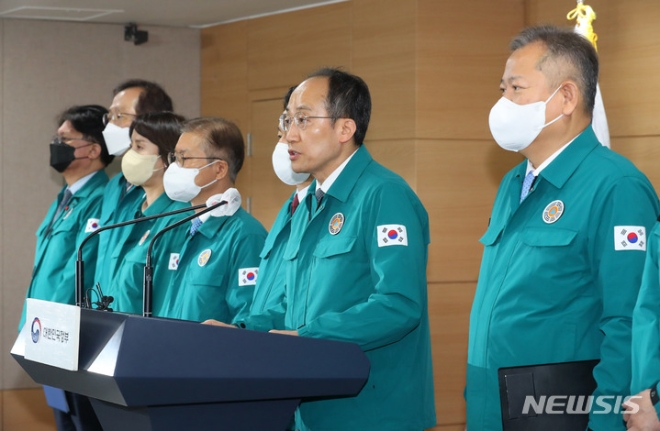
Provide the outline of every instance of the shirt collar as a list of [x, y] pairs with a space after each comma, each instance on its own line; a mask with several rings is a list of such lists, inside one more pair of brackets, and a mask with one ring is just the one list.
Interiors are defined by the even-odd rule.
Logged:
[[[556, 163], [552, 163], [545, 166], [541, 176], [547, 181], [557, 188], [561, 188], [571, 176], [586, 157], [593, 151], [603, 146], [596, 137], [590, 124], [586, 129], [573, 140], [570, 144], [566, 146], [562, 152], [556, 156], [557, 160]], [[521, 168], [520, 174], [524, 174]]]
[[526, 176], [530, 171], [534, 171], [534, 176], [537, 176], [553, 161], [577, 138], [575, 137], [566, 144], [559, 149], [549, 157], [535, 169], [532, 167], [531, 161], [527, 160]]
[[83, 177], [78, 180], [72, 185], [68, 187], [68, 189], [71, 193], [73, 195], [83, 187], [98, 171], [95, 171]]
[[356, 149], [345, 161], [332, 172], [324, 182], [324, 183], [320, 185], [317, 180], [316, 185], [316, 190], [321, 189], [326, 194], [330, 188], [335, 181], [339, 176], [353, 156], [355, 155], [358, 149]]
[[303, 202], [304, 199], [307, 194], [309, 187], [309, 185], [302, 189], [296, 192], [296, 193], [298, 196], [298, 200], [299, 202]]

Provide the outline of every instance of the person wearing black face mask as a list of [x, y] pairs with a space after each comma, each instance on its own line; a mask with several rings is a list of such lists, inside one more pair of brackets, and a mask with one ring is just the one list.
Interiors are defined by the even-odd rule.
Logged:
[[[70, 107], [59, 116], [57, 134], [50, 146], [50, 165], [62, 174], [65, 184], [50, 208], [37, 232], [37, 240], [33, 276], [25, 297], [70, 304], [74, 304], [74, 280], [76, 252], [82, 240], [100, 226], [102, 195], [109, 178], [103, 170], [113, 158], [108, 153], [102, 132], [104, 127], [103, 116], [108, 112], [105, 108], [95, 105]], [[68, 413], [54, 407], [54, 412], [58, 430], [102, 430], [87, 398], [76, 394], [64, 393], [68, 406]], [[84, 249], [86, 266], [85, 286], [93, 286], [97, 244], [90, 244]], [[50, 405], [54, 395], [62, 396], [61, 389], [45, 388]], [[19, 325], [19, 331], [25, 323], [25, 304]], [[91, 242], [98, 241], [97, 236]]]
[[[50, 145], [50, 164], [58, 173], [64, 173], [71, 163], [78, 158], [75, 154], [77, 149], [90, 146], [95, 144], [95, 142], [88, 143], [88, 144], [76, 147], [66, 142], [67, 141], [72, 141], [77, 139], [58, 137], [60, 136], [54, 138]], [[84, 141], [82, 138], [80, 141]]]

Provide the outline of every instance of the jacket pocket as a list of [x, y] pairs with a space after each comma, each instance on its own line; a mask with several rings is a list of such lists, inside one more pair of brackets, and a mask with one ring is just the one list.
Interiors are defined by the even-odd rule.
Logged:
[[566, 229], [550, 228], [526, 228], [521, 235], [521, 241], [528, 246], [537, 247], [558, 247], [569, 246], [573, 241], [577, 235], [576, 231]]
[[318, 258], [330, 258], [334, 256], [337, 256], [348, 253], [354, 248], [357, 238], [355, 237], [345, 237], [341, 238], [331, 237], [319, 242], [314, 251], [314, 256]]

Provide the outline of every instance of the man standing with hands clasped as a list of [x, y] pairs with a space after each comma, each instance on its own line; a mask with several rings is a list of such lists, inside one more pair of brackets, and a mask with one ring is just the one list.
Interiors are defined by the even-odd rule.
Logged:
[[[548, 26], [524, 29], [513, 41], [500, 86], [503, 96], [491, 110], [489, 122], [493, 137], [503, 149], [519, 152], [527, 158], [504, 177], [497, 194], [489, 226], [481, 240], [485, 248], [470, 319], [467, 376], [467, 430], [472, 431], [501, 430], [503, 426], [500, 401], [511, 392], [499, 392], [498, 368], [545, 365], [553, 381], [571, 379], [573, 375], [553, 374], [558, 368], [548, 364], [593, 360], [600, 360], [593, 370], [596, 387], [588, 427], [595, 431], [624, 430], [621, 408], [617, 412], [616, 400], [628, 396], [631, 374], [631, 317], [640, 284], [648, 234], [659, 211], [658, 199], [648, 179], [626, 159], [601, 145], [593, 133], [591, 122], [598, 77], [598, 57], [592, 45], [578, 34]], [[600, 403], [611, 403], [609, 413], [594, 414]], [[509, 414], [524, 419], [521, 411], [510, 411], [516, 400], [504, 399], [509, 402]]]

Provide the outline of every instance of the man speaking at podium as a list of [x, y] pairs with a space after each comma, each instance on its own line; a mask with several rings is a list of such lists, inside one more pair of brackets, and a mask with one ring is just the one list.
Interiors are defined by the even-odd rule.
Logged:
[[363, 144], [371, 113], [371, 101], [368, 87], [361, 78], [336, 69], [321, 69], [300, 84], [292, 94], [283, 120], [293, 171], [311, 173], [315, 178], [306, 197], [293, 215], [291, 233], [284, 255], [286, 270], [286, 301], [285, 330], [271, 332], [358, 343], [371, 361], [370, 377], [357, 397], [303, 402], [295, 415], [295, 430], [419, 431], [435, 426], [433, 383], [427, 302], [426, 268], [429, 237], [428, 215], [418, 198], [402, 178], [375, 162]]

